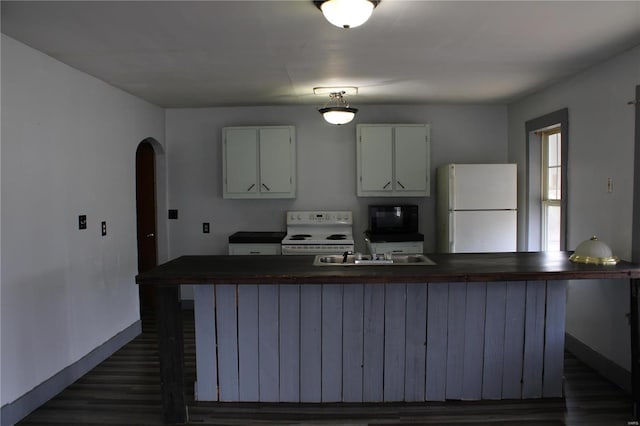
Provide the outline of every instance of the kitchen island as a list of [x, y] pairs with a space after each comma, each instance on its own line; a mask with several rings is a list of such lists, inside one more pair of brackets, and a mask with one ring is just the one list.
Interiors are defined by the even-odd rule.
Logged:
[[612, 266], [576, 264], [568, 261], [569, 253], [428, 254], [436, 265], [313, 266], [314, 256], [183, 256], [136, 277], [139, 284], [157, 287], [157, 319], [165, 422], [178, 424], [186, 420], [184, 393], [182, 331], [180, 316], [179, 285], [195, 284], [197, 371], [196, 396], [197, 400], [289, 402], [364, 402], [496, 399], [561, 397], [562, 391], [566, 281], [577, 279], [619, 279], [622, 286], [631, 282], [632, 310], [632, 373], [634, 377], [634, 401], [638, 401], [638, 298], [639, 266], [625, 262]]

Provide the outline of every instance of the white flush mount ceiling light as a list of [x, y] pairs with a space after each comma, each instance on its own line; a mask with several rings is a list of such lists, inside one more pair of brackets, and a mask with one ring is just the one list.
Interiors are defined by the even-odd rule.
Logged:
[[354, 28], [361, 25], [367, 21], [371, 15], [373, 10], [379, 2], [379, 0], [328, 0], [324, 1], [313, 1], [319, 7], [326, 19], [332, 24], [338, 27], [345, 28]]
[[341, 91], [337, 92], [333, 92], [329, 94], [330, 99], [326, 106], [319, 109], [319, 111], [327, 122], [331, 124], [338, 125], [346, 124], [352, 121], [358, 110], [349, 106], [343, 97], [346, 91]]
[[330, 95], [331, 93], [342, 92], [343, 96], [346, 95], [358, 95], [358, 88], [354, 86], [319, 86], [313, 88], [313, 93], [316, 95], [322, 95], [320, 96]]

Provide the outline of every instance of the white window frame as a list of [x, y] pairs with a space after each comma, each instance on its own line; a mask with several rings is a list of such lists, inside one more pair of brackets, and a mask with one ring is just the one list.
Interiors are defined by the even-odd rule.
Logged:
[[[549, 165], [549, 142], [550, 136], [557, 135], [560, 137], [560, 148], [562, 143], [560, 126], [541, 131], [541, 146], [542, 150], [541, 163], [541, 210], [541, 247], [542, 251], [549, 251], [548, 230], [549, 207], [556, 207], [562, 210], [562, 188], [560, 188], [560, 198], [549, 198], [549, 170], [552, 168]], [[560, 170], [559, 176], [562, 176], [562, 149], [559, 148], [560, 161], [558, 165], [554, 167]], [[562, 240], [559, 234], [557, 239]]]
[[542, 188], [541, 163], [542, 158], [541, 139], [541, 132], [559, 127], [561, 136], [561, 184], [560, 229], [560, 250], [566, 250], [567, 238], [567, 217], [569, 197], [568, 192], [568, 174], [569, 122], [569, 111], [567, 107], [524, 122], [525, 124], [526, 146], [525, 197], [524, 219], [519, 226], [519, 231], [524, 233], [522, 240], [523, 245], [522, 249], [529, 251], [542, 251], [542, 245], [542, 196], [541, 192]]

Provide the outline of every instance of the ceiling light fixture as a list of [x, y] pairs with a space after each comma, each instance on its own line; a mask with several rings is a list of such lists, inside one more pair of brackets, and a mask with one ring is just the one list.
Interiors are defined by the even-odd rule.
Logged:
[[313, 88], [313, 93], [316, 95], [320, 95], [322, 96], [329, 95], [336, 92], [341, 92], [345, 95], [358, 95], [358, 88], [354, 86], [319, 86]]
[[[350, 107], [344, 99], [343, 96], [345, 94], [344, 90], [339, 92], [334, 92], [329, 95], [330, 99], [326, 106], [319, 109], [319, 111], [327, 122], [331, 124], [338, 125], [346, 124], [352, 121], [358, 109]], [[333, 103], [333, 107], [329, 105]]]
[[360, 26], [368, 20], [371, 15], [373, 10], [379, 2], [379, 0], [327, 0], [323, 1], [313, 1], [322, 12], [326, 19], [333, 25], [343, 28], [352, 28]]

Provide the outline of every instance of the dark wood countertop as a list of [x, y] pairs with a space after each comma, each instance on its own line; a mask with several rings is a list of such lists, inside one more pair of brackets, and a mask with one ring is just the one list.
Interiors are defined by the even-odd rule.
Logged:
[[406, 283], [429, 282], [464, 282], [587, 279], [603, 279], [640, 278], [640, 265], [622, 261], [615, 265], [607, 266], [580, 264], [569, 261], [570, 252], [521, 252], [515, 253], [426, 254], [437, 264], [429, 266], [392, 266], [388, 265], [348, 266], [313, 266], [314, 256], [184, 256], [174, 259], [136, 277], [136, 282], [141, 285], [219, 284], [239, 284], [252, 283], [256, 284], [353, 283]]

